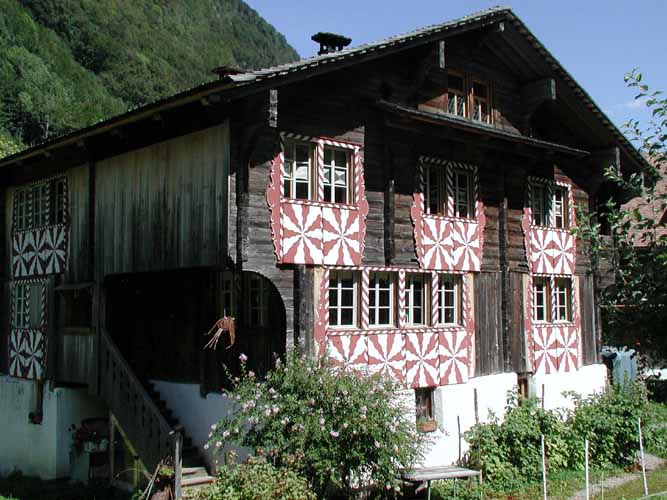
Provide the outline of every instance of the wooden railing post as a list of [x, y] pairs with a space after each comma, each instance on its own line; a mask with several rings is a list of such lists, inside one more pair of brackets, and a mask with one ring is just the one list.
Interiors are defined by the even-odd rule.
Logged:
[[182, 489], [181, 485], [182, 477], [182, 457], [183, 435], [183, 430], [182, 426], [177, 426], [171, 433], [173, 437], [174, 447], [174, 454], [173, 458], [174, 462], [174, 496], [175, 500], [182, 500]]

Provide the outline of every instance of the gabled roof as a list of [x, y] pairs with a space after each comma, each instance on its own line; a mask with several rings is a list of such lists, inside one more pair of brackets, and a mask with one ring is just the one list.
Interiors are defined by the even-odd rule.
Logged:
[[594, 115], [606, 129], [613, 141], [619, 144], [623, 153], [632, 159], [640, 169], [646, 162], [632, 144], [610, 120], [588, 94], [547, 50], [510, 8], [494, 7], [460, 18], [387, 38], [383, 40], [312, 57], [270, 68], [231, 74], [218, 81], [211, 82], [163, 99], [120, 115], [25, 150], [0, 160], [0, 168], [55, 149], [107, 132], [111, 129], [142, 120], [162, 111], [188, 104], [215, 94], [230, 100], [269, 88], [304, 79], [314, 75], [332, 71], [382, 57], [436, 40], [493, 25], [502, 21], [509, 22], [543, 59], [553, 76], [561, 78], [581, 101], [582, 105]]

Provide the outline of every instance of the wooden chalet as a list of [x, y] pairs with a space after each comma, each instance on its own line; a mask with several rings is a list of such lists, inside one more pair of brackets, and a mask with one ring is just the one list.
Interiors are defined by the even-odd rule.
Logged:
[[[557, 406], [562, 389], [590, 392], [605, 386], [604, 370], [598, 358], [600, 332], [594, 277], [586, 251], [573, 232], [576, 207], [592, 211], [611, 194], [602, 173], [611, 164], [625, 173], [642, 170], [645, 161], [585, 92], [510, 9], [496, 8], [370, 44], [345, 49], [344, 37], [319, 36], [320, 55], [291, 64], [250, 72], [219, 68], [220, 79], [0, 160], [0, 220], [5, 221], [0, 256], [0, 337], [0, 401], [17, 401], [0, 412], [0, 426], [13, 425], [13, 440], [27, 444], [39, 427], [56, 421], [55, 433], [66, 435], [71, 421], [59, 421], [50, 395], [55, 391], [94, 401], [72, 417], [111, 416], [115, 436], [149, 469], [173, 450], [173, 431], [183, 424], [185, 455], [212, 465], [203, 447], [209, 427], [225, 408], [223, 363], [235, 371], [241, 352], [259, 374], [269, 369], [273, 357], [300, 348], [304, 355], [327, 356], [339, 363], [395, 377], [415, 392], [415, 419], [437, 421], [437, 438], [429, 463], [452, 463], [461, 452], [457, 433], [505, 403], [505, 391], [517, 385]], [[216, 350], [204, 350], [211, 324], [224, 316], [235, 317], [236, 339], [232, 347], [224, 336]], [[0, 450], [0, 461], [30, 470], [19, 444]], [[62, 476], [66, 469], [43, 466], [43, 475]], [[21, 400], [18, 388], [36, 396]]]

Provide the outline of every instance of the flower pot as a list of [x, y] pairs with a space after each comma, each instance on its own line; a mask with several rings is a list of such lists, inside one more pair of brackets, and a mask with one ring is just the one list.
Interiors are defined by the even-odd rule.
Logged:
[[417, 430], [421, 432], [433, 432], [437, 430], [438, 424], [437, 426], [437, 421], [433, 420], [427, 420], [423, 421], [417, 422]]

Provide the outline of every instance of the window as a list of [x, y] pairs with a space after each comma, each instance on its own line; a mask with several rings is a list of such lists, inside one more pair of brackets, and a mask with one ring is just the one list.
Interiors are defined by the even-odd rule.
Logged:
[[67, 202], [66, 198], [67, 196], [65, 180], [64, 179], [60, 179], [55, 182], [56, 199], [55, 202], [56, 203], [55, 210], [55, 223], [62, 224], [66, 223], [66, 218]]
[[543, 185], [534, 185], [532, 187], [532, 196], [531, 203], [533, 223], [535, 225], [542, 226], [546, 226], [547, 224], [549, 212], [549, 208], [547, 204], [547, 200], [546, 187]]
[[549, 321], [549, 312], [550, 302], [549, 283], [548, 278], [535, 277], [533, 280], [533, 321], [544, 322]]
[[564, 229], [569, 227], [568, 220], [568, 193], [567, 188], [560, 186], [555, 186], [553, 193], [553, 224], [555, 227]]
[[350, 159], [350, 154], [347, 150], [325, 147], [324, 150], [324, 201], [339, 203], [349, 203], [350, 195], [350, 180], [351, 176]]
[[549, 226], [564, 229], [569, 229], [569, 189], [565, 186], [553, 185], [545, 183], [531, 183], [531, 196], [532, 224], [540, 226]]
[[455, 217], [468, 218], [472, 216], [473, 212], [471, 204], [472, 197], [471, 192], [472, 183], [471, 179], [471, 175], [469, 171], [461, 170], [455, 170], [453, 175], [454, 215]]
[[465, 106], [466, 96], [464, 79], [462, 76], [453, 74], [448, 74], [447, 111], [450, 114], [462, 117], [466, 117], [466, 104]]
[[268, 325], [269, 296], [270, 290], [268, 280], [258, 275], [254, 276], [246, 276], [246, 289], [249, 295], [246, 302], [247, 306], [247, 316], [246, 320], [248, 327], [262, 327]]
[[236, 317], [236, 308], [235, 299], [236, 295], [235, 290], [236, 286], [233, 273], [227, 271], [222, 274], [221, 292], [222, 312], [223, 316]]
[[444, 215], [446, 203], [445, 167], [431, 165], [426, 167], [426, 172], [425, 179], [426, 183], [425, 192], [426, 204], [425, 202], [426, 213], [431, 214], [437, 214]]
[[21, 328], [30, 328], [31, 324], [30, 317], [30, 300], [31, 294], [30, 285], [26, 283], [16, 283], [13, 288], [14, 314], [13, 327], [18, 329]]
[[439, 302], [438, 307], [438, 324], [461, 324], [461, 276], [457, 275], [450, 275], [442, 274], [439, 276], [438, 293]]
[[426, 301], [425, 278], [424, 274], [408, 274], [406, 277], [405, 298], [406, 316], [406, 322], [410, 325], [424, 325], [427, 323], [425, 319], [427, 314], [426, 307]]
[[14, 211], [15, 231], [48, 226], [54, 224], [67, 224], [67, 191], [65, 178], [59, 178], [54, 180], [44, 181], [16, 190], [14, 197]]
[[16, 225], [15, 230], [22, 230], [28, 228], [31, 222], [28, 220], [29, 214], [29, 198], [27, 190], [17, 190], [15, 197], [15, 217]]
[[434, 403], [433, 398], [434, 392], [434, 388], [417, 388], [415, 391], [415, 396], [416, 418], [417, 422], [426, 421], [434, 421]]
[[333, 327], [352, 327], [356, 326], [357, 295], [356, 291], [357, 287], [357, 282], [355, 274], [351, 271], [336, 271], [330, 273], [329, 292], [329, 325]]
[[554, 302], [555, 300], [554, 308], [555, 316], [554, 321], [571, 321], [571, 279], [567, 278], [556, 278], [554, 285]]
[[471, 119], [485, 123], [490, 123], [490, 117], [488, 99], [488, 87], [484, 84], [476, 81], [472, 83], [471, 94], [472, 114]]
[[289, 198], [304, 199], [309, 199], [311, 196], [311, 179], [313, 167], [314, 146], [311, 144], [292, 141], [285, 142], [285, 150], [284, 175], [283, 179], [284, 185], [284, 196]]
[[394, 275], [386, 272], [371, 272], [369, 278], [369, 323], [373, 326], [389, 326], [394, 324]]
[[38, 227], [45, 226], [50, 224], [50, 186], [47, 182], [43, 184], [38, 184], [32, 188], [32, 227]]

